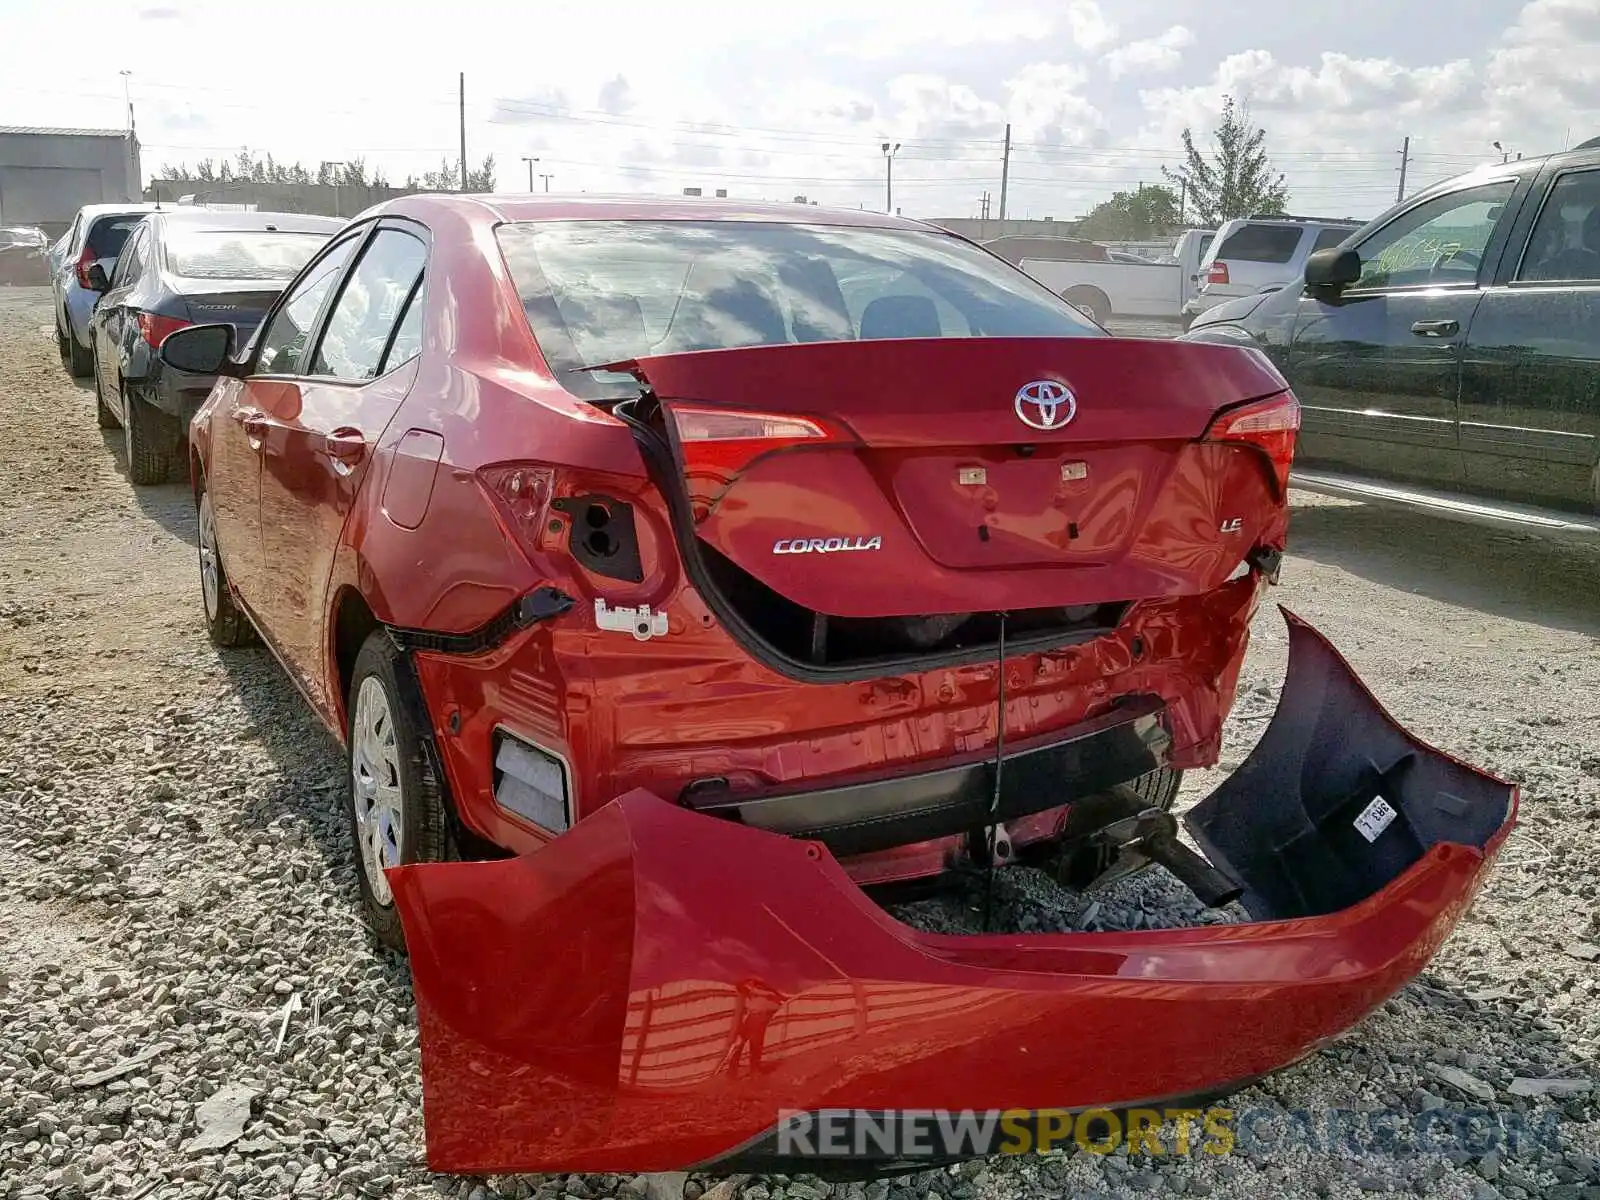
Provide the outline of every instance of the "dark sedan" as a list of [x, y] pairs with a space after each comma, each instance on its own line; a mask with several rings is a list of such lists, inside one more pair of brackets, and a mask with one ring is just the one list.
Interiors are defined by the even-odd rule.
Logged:
[[345, 222], [334, 218], [278, 213], [181, 210], [150, 213], [127, 240], [108, 281], [99, 265], [90, 268], [90, 280], [102, 294], [90, 320], [98, 419], [101, 428], [123, 428], [130, 481], [139, 484], [163, 483], [173, 472], [183, 475], [187, 464], [183, 449], [188, 422], [210, 391], [214, 377], [179, 372], [163, 365], [156, 351], [169, 333], [192, 324], [233, 324], [238, 344], [246, 342], [275, 298], [311, 257]]
[[1599, 137], [1566, 153], [1491, 165], [1425, 189], [1307, 261], [1303, 278], [1272, 294], [1243, 298], [1203, 315], [1186, 339], [1259, 347], [1289, 379], [1304, 409], [1294, 477], [1302, 488], [1430, 512], [1441, 517], [1600, 543], [1600, 430], [1600, 142]]

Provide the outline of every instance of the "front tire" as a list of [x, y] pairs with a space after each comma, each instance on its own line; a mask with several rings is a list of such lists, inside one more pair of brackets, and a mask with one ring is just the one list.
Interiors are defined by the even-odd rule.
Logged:
[[347, 739], [351, 785], [349, 827], [361, 897], [369, 926], [377, 940], [394, 951], [405, 952], [403, 930], [384, 869], [401, 864], [444, 861], [448, 853], [448, 825], [442, 792], [424, 748], [422, 735], [402, 699], [401, 674], [412, 668], [382, 629], [370, 633], [357, 656], [347, 703], [349, 725]]
[[254, 639], [253, 628], [233, 600], [218, 546], [213, 510], [209, 493], [202, 484], [199, 505], [198, 547], [203, 607], [209, 637], [214, 646], [231, 648], [250, 644]]

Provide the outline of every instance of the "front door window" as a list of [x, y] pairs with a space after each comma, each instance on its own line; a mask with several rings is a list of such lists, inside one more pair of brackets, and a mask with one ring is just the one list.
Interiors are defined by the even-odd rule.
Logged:
[[1487, 244], [1516, 184], [1508, 179], [1435, 198], [1405, 212], [1356, 246], [1362, 262], [1362, 273], [1357, 283], [1347, 290], [1347, 294], [1414, 287], [1475, 286]]

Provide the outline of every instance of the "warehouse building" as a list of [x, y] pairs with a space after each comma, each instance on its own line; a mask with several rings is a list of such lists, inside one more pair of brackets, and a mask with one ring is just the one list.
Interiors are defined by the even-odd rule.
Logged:
[[30, 225], [42, 227], [52, 239], [66, 230], [80, 206], [106, 202], [138, 201], [142, 193], [138, 141], [132, 131], [16, 126], [0, 126], [0, 225]]

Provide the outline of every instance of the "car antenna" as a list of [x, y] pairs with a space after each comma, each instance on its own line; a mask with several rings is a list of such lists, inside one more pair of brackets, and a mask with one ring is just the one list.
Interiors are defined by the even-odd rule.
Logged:
[[996, 865], [996, 856], [999, 840], [996, 822], [1001, 800], [1006, 719], [1006, 671], [1005, 666], [1007, 613], [1001, 610], [998, 615], [997, 676], [997, 733], [993, 787], [989, 809], [989, 820], [986, 832], [987, 844], [983, 924], [983, 933], [990, 933]]

